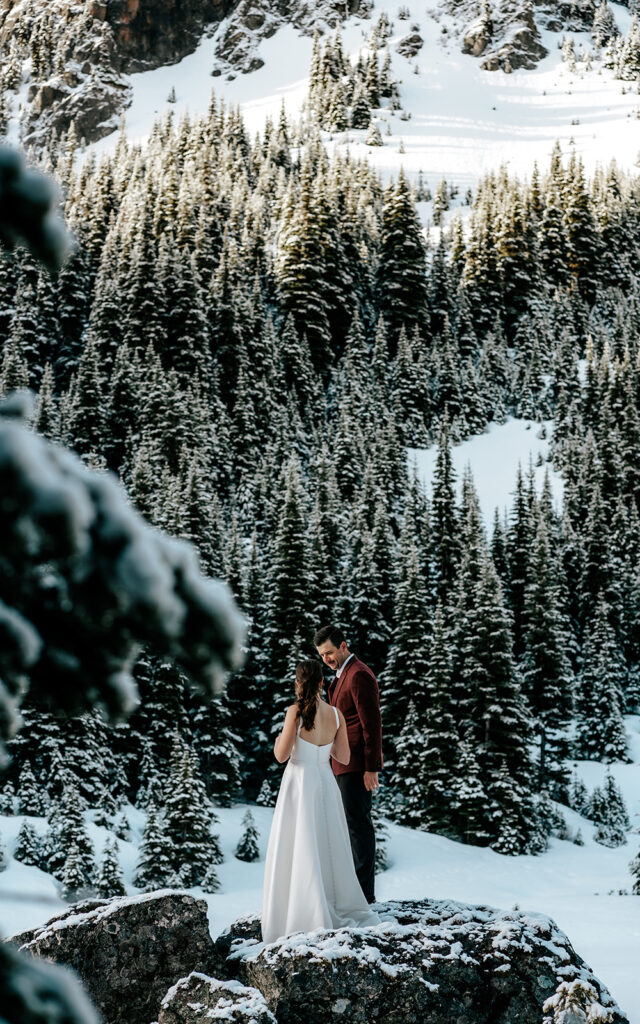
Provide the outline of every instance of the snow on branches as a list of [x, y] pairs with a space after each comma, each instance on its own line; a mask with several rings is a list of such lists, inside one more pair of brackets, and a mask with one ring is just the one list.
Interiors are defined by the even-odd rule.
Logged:
[[176, 540], [153, 528], [134, 510], [114, 475], [93, 472], [68, 450], [32, 433], [18, 418], [25, 415], [25, 399], [15, 394], [0, 405], [0, 741], [9, 739], [16, 727], [18, 706], [25, 689], [46, 707], [77, 713], [97, 704], [114, 718], [127, 713], [137, 704], [137, 691], [130, 671], [143, 644], [173, 658], [205, 696], [219, 692], [225, 672], [240, 665], [243, 621], [225, 585], [200, 575], [195, 550], [186, 542]]

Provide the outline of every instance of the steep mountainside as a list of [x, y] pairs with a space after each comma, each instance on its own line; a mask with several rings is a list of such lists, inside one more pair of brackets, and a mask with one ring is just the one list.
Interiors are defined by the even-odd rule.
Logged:
[[[612, 68], [624, 63], [629, 73], [615, 75], [633, 81], [640, 68], [640, 35], [636, 27], [627, 40], [619, 36], [608, 0], [547, 0], [534, 6], [529, 0], [441, 0], [426, 11], [400, 3], [388, 16], [371, 0], [195, 0], [187, 5], [171, 0], [48, 0], [0, 0], [0, 134], [4, 133], [12, 115], [18, 116], [23, 144], [42, 146], [54, 131], [58, 136], [74, 123], [77, 135], [91, 142], [113, 132], [132, 99], [130, 74], [176, 63], [195, 50], [203, 36], [211, 36], [212, 56], [206, 73], [215, 76], [254, 72], [265, 64], [261, 43], [285, 27], [310, 36], [315, 26], [323, 33], [350, 19], [360, 26], [363, 41], [373, 33], [381, 47], [390, 34], [394, 36], [393, 51], [412, 61], [423, 51], [426, 24], [439, 24], [449, 52], [475, 56], [483, 69], [508, 73], [519, 68], [532, 69], [554, 46], [563, 44], [563, 33], [589, 33], [594, 48], [588, 59]], [[574, 54], [570, 40], [565, 60], [583, 59], [582, 53]]]
[[[74, 123], [77, 136], [92, 141], [112, 132], [130, 101], [130, 88], [123, 75], [176, 62], [194, 50], [203, 33], [222, 29], [217, 50], [223, 66], [250, 72], [263, 63], [254, 54], [255, 42], [274, 33], [282, 24], [292, 24], [306, 32], [317, 22], [332, 27], [361, 7], [359, 0], [325, 0], [319, 3], [308, 3], [303, 0], [279, 0], [274, 4], [259, 0], [195, 0], [186, 5], [173, 0], [88, 0], [84, 4], [68, 0], [50, 0], [45, 5], [37, 0], [0, 0], [0, 91], [21, 104], [20, 124], [23, 143], [39, 146], [55, 131], [59, 135]], [[8, 121], [7, 99], [3, 100], [0, 122]]]

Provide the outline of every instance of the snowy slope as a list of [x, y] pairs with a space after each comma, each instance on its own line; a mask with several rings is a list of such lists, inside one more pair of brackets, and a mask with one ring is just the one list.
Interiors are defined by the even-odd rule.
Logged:
[[[492, 527], [495, 507], [502, 518], [505, 511], [511, 508], [519, 464], [525, 475], [531, 463], [534, 468], [536, 487], [539, 494], [543, 485], [545, 473], [549, 473], [552, 492], [557, 509], [561, 507], [563, 483], [560, 476], [547, 461], [552, 422], [544, 423], [545, 437], [541, 436], [541, 425], [511, 418], [504, 424], [492, 424], [487, 431], [452, 448], [452, 461], [457, 480], [457, 492], [460, 496], [463, 474], [468, 465], [471, 469], [485, 523], [489, 531]], [[428, 449], [409, 449], [409, 465], [415, 467], [419, 478], [430, 489], [436, 462], [437, 450], [435, 446]]]
[[[573, 144], [589, 172], [614, 157], [623, 168], [633, 168], [640, 152], [640, 97], [631, 85], [613, 79], [611, 72], [594, 64], [593, 72], [571, 73], [560, 57], [561, 35], [542, 29], [541, 38], [549, 52], [536, 69], [510, 73], [482, 71], [479, 59], [462, 54], [455, 35], [460, 26], [432, 5], [410, 4], [411, 19], [397, 20], [398, 3], [377, 0], [370, 20], [352, 17], [343, 28], [343, 49], [354, 60], [383, 9], [395, 23], [390, 45], [394, 75], [400, 82], [401, 101], [410, 119], [386, 112], [380, 124], [385, 146], [378, 149], [364, 146], [365, 131], [353, 131], [329, 141], [330, 146], [348, 147], [354, 155], [366, 154], [385, 175], [397, 172], [402, 165], [412, 177], [422, 170], [432, 187], [444, 176], [464, 189], [501, 164], [522, 175], [530, 175], [535, 159], [545, 168], [556, 138], [566, 153]], [[196, 52], [175, 65], [130, 76], [134, 99], [126, 118], [128, 135], [141, 140], [148, 134], [154, 118], [168, 109], [167, 99], [173, 86], [176, 92], [175, 114], [206, 112], [211, 88], [228, 103], [239, 104], [251, 134], [263, 128], [266, 116], [277, 118], [283, 100], [288, 114], [296, 116], [305, 97], [312, 41], [289, 25], [259, 44], [258, 53], [265, 63], [258, 71], [233, 78], [211, 78], [218, 35], [203, 38]], [[425, 43], [415, 59], [398, 56], [394, 47], [412, 24], [417, 24]], [[625, 31], [630, 20], [627, 8], [612, 3], [619, 29]], [[98, 153], [113, 149], [117, 139], [112, 135], [93, 146]], [[572, 33], [578, 47], [592, 48], [588, 33]], [[406, 153], [399, 152], [401, 140]], [[387, 122], [392, 134], [386, 135]]]
[[[626, 718], [634, 763], [610, 766], [628, 807], [633, 829], [625, 846], [612, 850], [592, 842], [593, 825], [574, 812], [562, 808], [572, 835], [580, 828], [586, 845], [552, 839], [549, 850], [541, 856], [507, 857], [486, 848], [463, 845], [439, 836], [389, 824], [389, 868], [377, 878], [376, 893], [379, 899], [435, 897], [487, 904], [507, 910], [514, 906], [550, 915], [569, 936], [574, 946], [605, 983], [634, 1024], [640, 1024], [640, 992], [636, 977], [640, 954], [640, 896], [618, 894], [632, 885], [627, 865], [640, 848], [640, 715]], [[260, 836], [260, 861], [249, 865], [235, 859], [233, 853], [241, 832], [246, 805], [217, 810], [224, 862], [218, 869], [222, 892], [202, 897], [208, 902], [211, 934], [216, 937], [231, 921], [246, 913], [260, 913], [265, 854], [273, 809], [251, 806]], [[6, 936], [45, 922], [64, 906], [49, 875], [11, 860], [8, 868], [0, 874], [0, 926]], [[145, 817], [131, 807], [127, 812], [133, 831], [133, 842], [119, 841], [119, 856], [129, 894], [138, 892], [130, 885]], [[576, 768], [590, 790], [604, 781], [605, 765], [592, 762], [575, 762]], [[0, 817], [0, 836], [11, 851], [23, 817]], [[108, 832], [91, 824], [88, 828], [98, 856]], [[44, 819], [30, 818], [40, 832], [44, 830]]]

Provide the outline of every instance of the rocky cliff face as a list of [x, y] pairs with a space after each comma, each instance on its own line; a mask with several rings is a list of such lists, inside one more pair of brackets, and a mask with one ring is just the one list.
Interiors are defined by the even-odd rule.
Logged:
[[75, 967], [108, 1024], [203, 1024], [212, 1019], [237, 1024], [319, 1024], [338, 1019], [354, 1024], [368, 1024], [373, 1019], [389, 1024], [545, 1024], [590, 1020], [591, 1024], [629, 1024], [627, 1019], [554, 922], [545, 916], [437, 900], [391, 901], [375, 905], [382, 924], [372, 928], [325, 930], [297, 934], [268, 945], [261, 942], [259, 918], [243, 917], [213, 943], [209, 936], [205, 903], [183, 892], [166, 890], [140, 897], [84, 902], [40, 928], [10, 940], [35, 955]]
[[[22, 114], [22, 134], [25, 145], [44, 146], [53, 133], [59, 136], [74, 122], [77, 136], [90, 142], [114, 131], [131, 100], [131, 89], [125, 75], [177, 62], [195, 49], [204, 32], [214, 33], [219, 28], [214, 74], [254, 70], [263, 63], [255, 52], [260, 40], [273, 34], [282, 24], [292, 24], [303, 31], [311, 31], [316, 21], [331, 28], [370, 0], [205, 0], [88, 0], [82, 5], [73, 0], [51, 0], [34, 6], [30, 0], [0, 0], [0, 53], [4, 52], [16, 68], [29, 67], [27, 101]], [[9, 83], [9, 92], [16, 95], [25, 81], [18, 79]]]
[[206, 26], [223, 20], [237, 6], [237, 0], [190, 0], [189, 4], [178, 0], [89, 0], [90, 13], [96, 21], [107, 24], [111, 28], [120, 64], [120, 71], [137, 71], [175, 62], [194, 50]]

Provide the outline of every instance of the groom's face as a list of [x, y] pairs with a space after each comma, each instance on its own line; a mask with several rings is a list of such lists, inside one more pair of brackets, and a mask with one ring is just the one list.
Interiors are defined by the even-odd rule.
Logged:
[[319, 654], [325, 664], [334, 671], [338, 671], [349, 655], [349, 653], [346, 642], [342, 642], [339, 647], [334, 646], [330, 641], [326, 641], [317, 648]]

